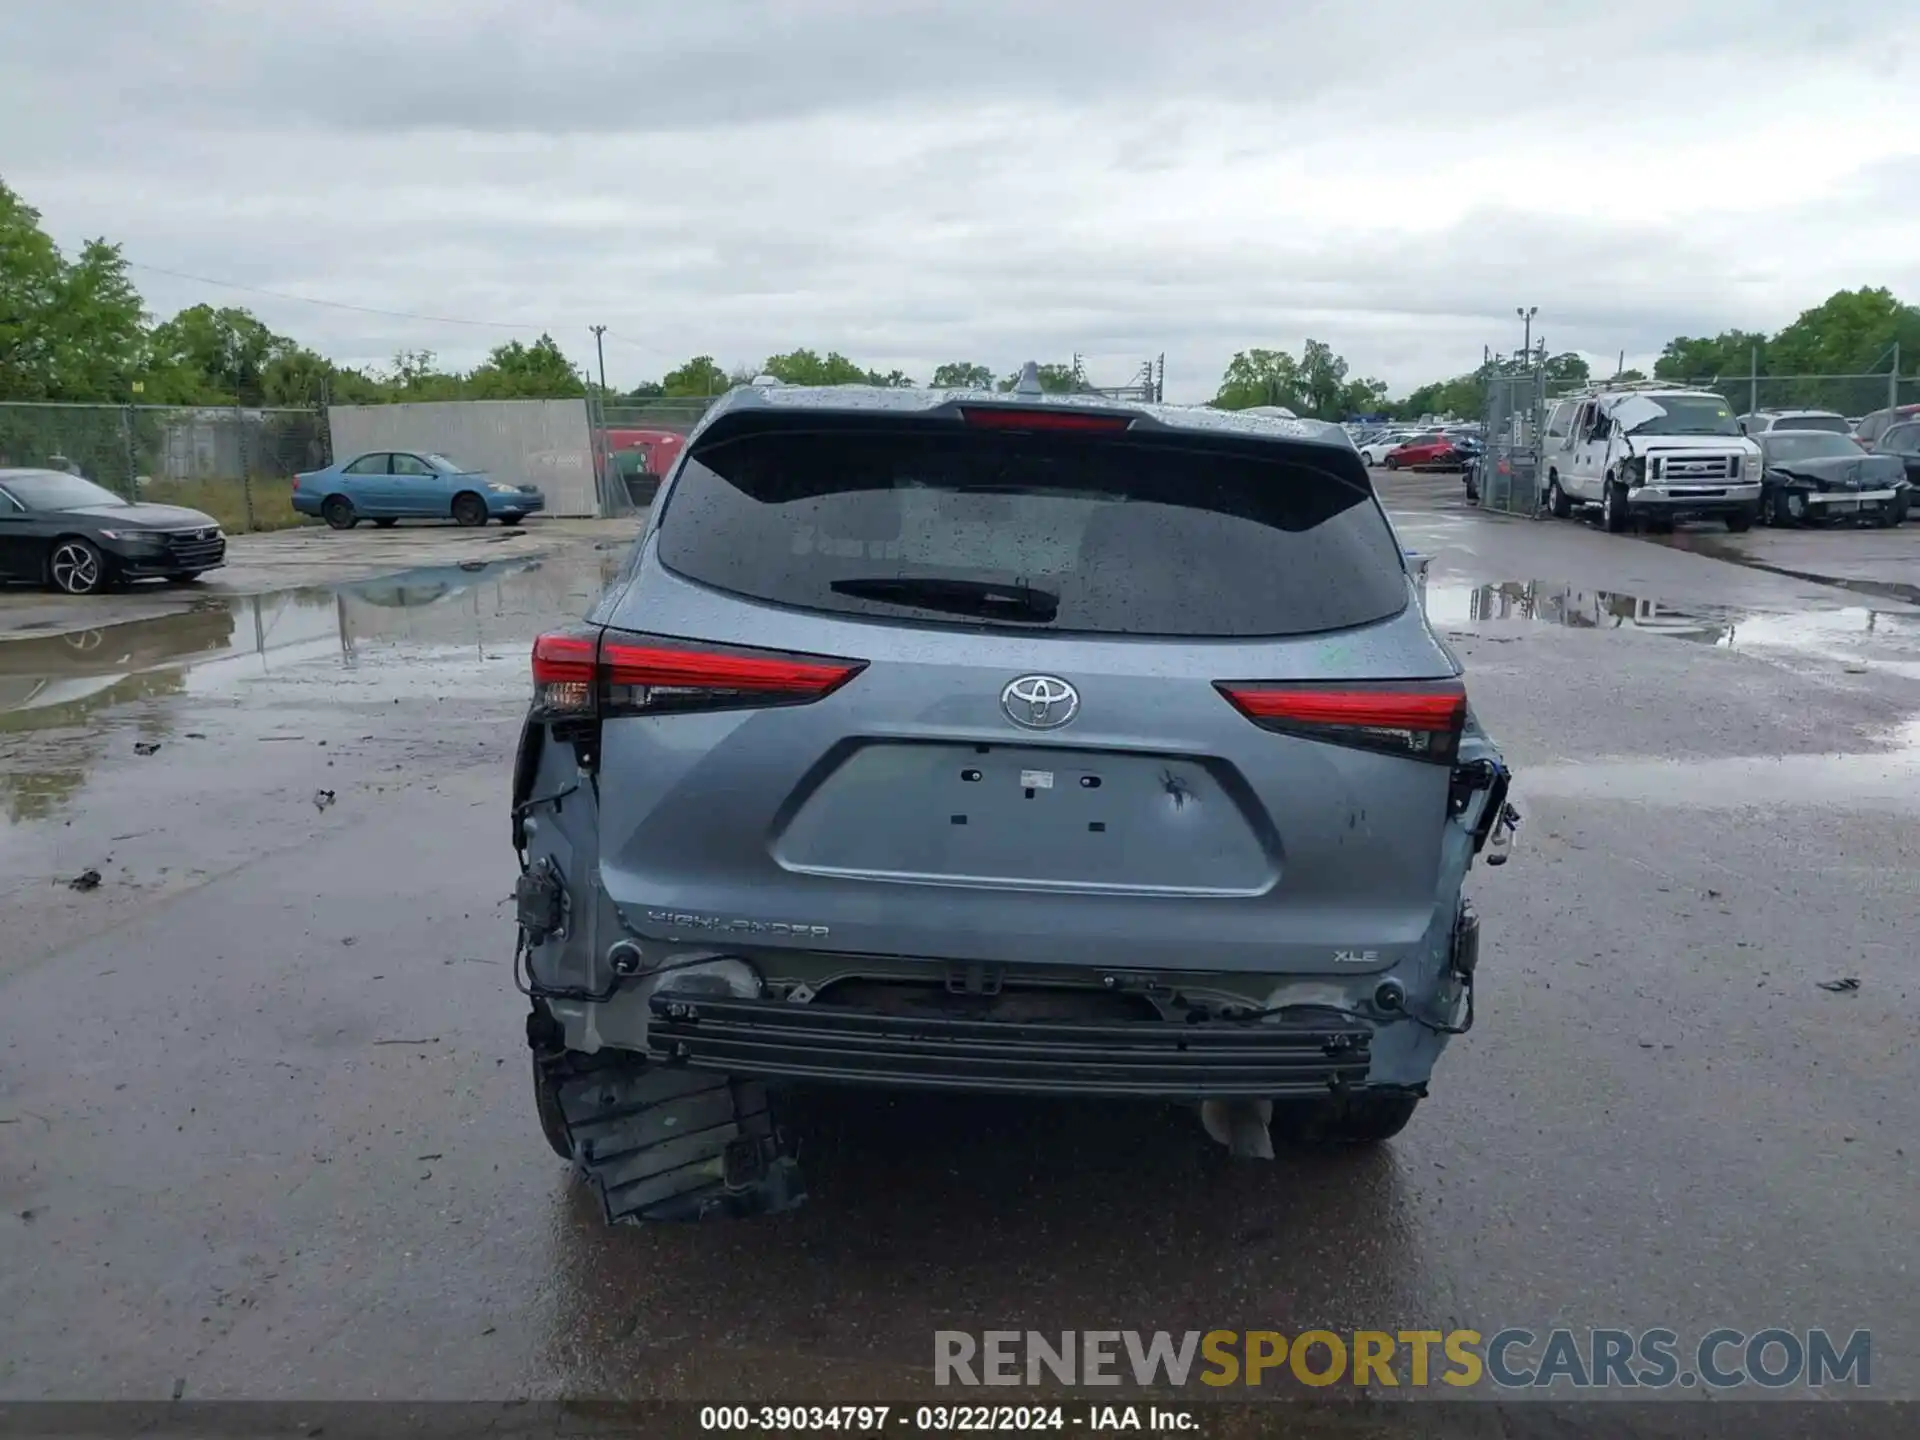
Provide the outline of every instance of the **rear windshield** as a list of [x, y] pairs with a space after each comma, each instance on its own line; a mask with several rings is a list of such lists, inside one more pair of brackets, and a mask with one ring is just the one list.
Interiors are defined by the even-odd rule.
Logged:
[[1299, 635], [1376, 622], [1402, 611], [1408, 591], [1397, 542], [1369, 491], [1313, 466], [1153, 437], [1008, 435], [955, 429], [758, 434], [704, 447], [686, 462], [662, 516], [658, 555], [667, 568], [696, 581], [754, 599], [814, 610], [977, 627], [1196, 637]]

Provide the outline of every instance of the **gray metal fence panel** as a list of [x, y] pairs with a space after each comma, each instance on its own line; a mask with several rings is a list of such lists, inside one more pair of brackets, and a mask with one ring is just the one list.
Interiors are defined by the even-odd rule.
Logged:
[[1481, 508], [1534, 517], [1540, 510], [1540, 448], [1545, 417], [1546, 387], [1544, 372], [1538, 368], [1498, 369], [1488, 377], [1485, 446], [1479, 482]]
[[556, 516], [595, 516], [601, 513], [586, 402], [580, 399], [422, 402], [384, 405], [336, 405], [329, 407], [334, 453], [342, 461], [373, 450], [439, 452], [470, 468], [485, 471], [504, 481], [533, 482], [547, 497], [547, 513]]

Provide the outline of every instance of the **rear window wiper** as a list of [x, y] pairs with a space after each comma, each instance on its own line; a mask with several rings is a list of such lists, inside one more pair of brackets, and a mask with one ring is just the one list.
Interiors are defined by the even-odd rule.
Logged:
[[939, 577], [871, 576], [832, 581], [829, 589], [838, 594], [908, 607], [979, 617], [1046, 624], [1058, 617], [1059, 595], [1023, 585]]

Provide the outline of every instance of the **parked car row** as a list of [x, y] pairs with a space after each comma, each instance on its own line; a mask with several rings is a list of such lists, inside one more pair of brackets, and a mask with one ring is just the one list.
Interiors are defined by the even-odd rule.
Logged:
[[1478, 438], [1481, 428], [1476, 425], [1463, 424], [1424, 429], [1387, 431], [1356, 442], [1356, 446], [1368, 467], [1382, 467], [1392, 470], [1454, 470], [1463, 468], [1467, 453], [1459, 442]]
[[[97, 593], [130, 581], [156, 577], [184, 585], [226, 562], [226, 536], [215, 518], [198, 510], [130, 501], [80, 475], [75, 467], [57, 457], [49, 468], [0, 468], [0, 581], [40, 584], [74, 596]], [[511, 525], [546, 507], [545, 495], [535, 484], [499, 482], [437, 453], [381, 452], [364, 453], [332, 466], [294, 476], [291, 503], [297, 513], [323, 518], [333, 529], [350, 530], [364, 518], [389, 528], [403, 518], [448, 518], [464, 526], [482, 526], [492, 518]]]
[[1597, 385], [1555, 402], [1547, 420], [1542, 446], [1543, 503], [1556, 518], [1594, 509], [1610, 533], [1636, 528], [1663, 531], [1681, 519], [1718, 519], [1735, 532], [1756, 524], [1818, 524], [1841, 519], [1892, 526], [1906, 520], [1920, 475], [1920, 406], [1865, 417], [1873, 426], [1870, 439], [1836, 411], [1763, 410], [1736, 417], [1724, 396], [1656, 381]]

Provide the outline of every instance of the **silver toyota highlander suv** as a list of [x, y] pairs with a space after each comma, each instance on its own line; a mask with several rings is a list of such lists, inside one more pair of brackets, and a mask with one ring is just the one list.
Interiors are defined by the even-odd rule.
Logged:
[[514, 782], [513, 835], [519, 857], [517, 982], [527, 995], [537, 1108], [549, 1143], [596, 1181], [611, 1221], [784, 1209], [803, 1189], [768, 1095], [793, 1082], [1186, 1102], [1237, 1152], [1271, 1155], [1269, 1135], [1331, 1144], [1381, 1141], [1405, 1126], [1449, 1037], [1470, 1027], [1479, 924], [1461, 886], [1476, 854], [1498, 863], [1516, 820], [1500, 755], [1472, 716], [1456, 660], [1427, 624], [1404, 555], [1350, 440], [1332, 424], [1041, 394], [1028, 382], [1007, 394], [749, 385], [720, 400], [689, 439], [621, 573], [580, 625], [540, 637]]

